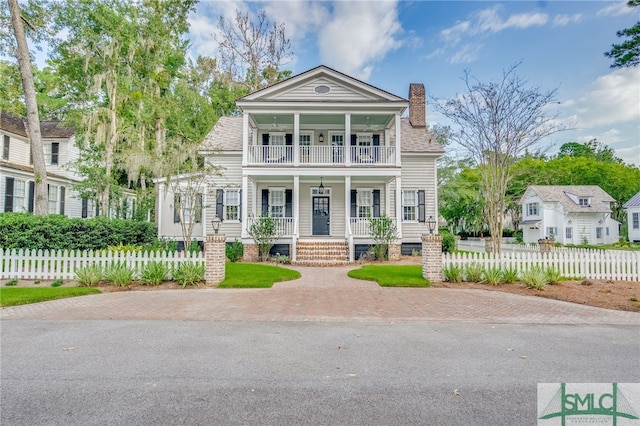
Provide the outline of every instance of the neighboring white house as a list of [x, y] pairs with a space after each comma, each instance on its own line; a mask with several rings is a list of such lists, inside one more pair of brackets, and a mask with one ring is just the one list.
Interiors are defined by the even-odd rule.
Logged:
[[528, 187], [520, 201], [523, 221], [519, 224], [523, 230], [523, 242], [536, 242], [540, 239], [551, 238], [562, 244], [608, 244], [619, 241], [619, 229], [620, 223], [611, 218], [611, 203], [616, 201], [598, 186], [544, 186], [537, 185]]
[[[426, 129], [424, 85], [410, 84], [408, 100], [397, 96], [324, 66], [320, 66], [236, 100], [241, 115], [232, 117], [222, 117], [203, 141], [199, 150], [208, 163], [221, 167], [221, 174], [204, 194], [199, 240], [212, 231], [211, 221], [216, 215], [223, 221], [219, 232], [226, 234], [228, 241], [241, 240], [251, 251], [253, 242], [248, 231], [251, 223], [265, 214], [277, 218], [280, 237], [275, 250], [303, 262], [310, 246], [315, 247], [314, 259], [332, 260], [324, 254], [343, 246], [348, 259], [358, 258], [371, 242], [368, 218], [385, 214], [393, 219], [398, 231], [398, 244], [405, 254], [420, 248], [422, 234], [427, 232], [426, 219], [431, 216], [437, 218], [437, 177], [436, 160], [445, 152]], [[157, 216], [160, 237], [179, 235], [179, 215], [175, 211], [174, 194], [166, 194], [169, 188], [159, 179]], [[335, 260], [343, 259], [343, 253], [337, 253]], [[409, 107], [408, 119], [402, 116]]]
[[625, 208], [627, 214], [628, 226], [628, 235], [629, 241], [640, 242], [640, 192], [638, 192], [628, 201], [622, 206]]
[[[75, 129], [63, 125], [58, 121], [41, 121], [40, 125], [47, 172], [49, 213], [86, 218], [95, 216], [98, 212], [92, 200], [81, 199], [74, 186], [82, 180], [75, 166], [79, 152], [74, 140]], [[33, 212], [35, 192], [34, 171], [31, 159], [31, 149], [23, 118], [6, 112], [0, 112], [0, 212]], [[135, 201], [135, 194], [127, 193], [120, 202], [130, 207]], [[116, 215], [115, 206], [110, 212], [110, 216]]]

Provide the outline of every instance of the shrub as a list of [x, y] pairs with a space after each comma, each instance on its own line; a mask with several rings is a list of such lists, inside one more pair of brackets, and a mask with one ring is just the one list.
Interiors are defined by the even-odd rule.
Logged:
[[503, 269], [502, 270], [502, 282], [511, 284], [519, 279], [518, 273], [516, 268], [511, 266], [511, 267]]
[[103, 276], [103, 271], [102, 267], [98, 264], [90, 264], [75, 270], [76, 279], [81, 286], [85, 286], [89, 287], [93, 286], [97, 284], [102, 280]]
[[193, 240], [190, 244], [187, 250], [190, 253], [198, 253], [202, 251], [200, 245], [197, 240]]
[[275, 263], [282, 264], [288, 264], [290, 263], [290, 259], [289, 256], [278, 254], [280, 253], [276, 253], [276, 255], [272, 258]]
[[173, 270], [172, 274], [173, 280], [184, 287], [188, 285], [196, 285], [204, 279], [205, 269], [205, 265], [201, 263], [189, 262], [184, 262], [177, 265]]
[[442, 237], [442, 249], [443, 253], [451, 253], [455, 251], [455, 236], [449, 232], [445, 231], [441, 233]]
[[474, 282], [481, 282], [483, 278], [484, 270], [482, 265], [474, 262], [466, 265], [464, 269], [464, 273], [465, 281]]
[[5, 286], [16, 286], [18, 283], [18, 279], [14, 279], [16, 278], [8, 280], [5, 284]]
[[244, 247], [242, 243], [235, 238], [234, 243], [226, 245], [226, 257], [232, 262], [236, 262], [242, 258], [244, 253]]
[[64, 283], [62, 279], [57, 279], [51, 283], [51, 287], [59, 287], [63, 285]]
[[275, 242], [279, 238], [278, 227], [278, 220], [272, 217], [267, 214], [263, 214], [258, 220], [253, 220], [248, 230], [249, 235], [253, 238], [257, 246], [260, 257], [263, 262], [269, 259], [269, 253]]
[[520, 275], [520, 280], [529, 288], [534, 288], [538, 290], [543, 290], [546, 284], [548, 283], [545, 269], [538, 265], [534, 265]]
[[548, 283], [552, 285], [558, 283], [562, 280], [562, 276], [559, 271], [552, 267], [548, 267], [545, 271], [546, 279]]
[[503, 277], [503, 272], [501, 268], [493, 266], [495, 267], [490, 267], [484, 271], [484, 276], [482, 281], [494, 286], [502, 283]]
[[142, 250], [142, 247], [140, 246], [129, 244], [125, 245], [121, 243], [119, 245], [113, 246], [109, 246], [107, 247], [107, 251], [112, 252], [116, 252], [133, 253], [138, 252]]
[[122, 263], [117, 263], [112, 265], [111, 265], [105, 269], [104, 274], [105, 279], [115, 285], [122, 287], [132, 282], [135, 270]]
[[151, 243], [145, 244], [142, 249], [146, 252], [168, 252], [175, 253], [178, 249], [178, 242], [167, 238], [161, 238]]
[[371, 237], [374, 241], [374, 245], [373, 247], [376, 259], [383, 260], [388, 259], [388, 248], [391, 243], [397, 239], [397, 229], [393, 220], [384, 213], [378, 217], [369, 217], [369, 229]]
[[170, 268], [162, 262], [153, 261], [146, 264], [143, 268], [140, 276], [141, 282], [145, 285], [149, 285], [153, 286], [161, 284], [167, 277], [170, 271]]
[[462, 267], [454, 264], [451, 264], [443, 268], [443, 274], [445, 281], [452, 282], [462, 282], [463, 272]]

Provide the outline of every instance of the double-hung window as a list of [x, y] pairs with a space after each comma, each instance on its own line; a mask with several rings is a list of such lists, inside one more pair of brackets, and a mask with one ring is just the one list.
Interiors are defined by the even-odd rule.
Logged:
[[59, 158], [60, 144], [57, 142], [53, 142], [45, 146], [45, 160], [46, 164], [53, 165], [59, 165]]
[[270, 216], [276, 218], [281, 218], [285, 217], [285, 202], [286, 202], [284, 189], [271, 189], [269, 192], [269, 202]]
[[579, 202], [577, 203], [581, 206], [589, 206], [589, 199], [584, 197], [582, 197], [578, 199]]
[[539, 214], [539, 205], [536, 201], [536, 203], [529, 203], [525, 206], [527, 206], [527, 215], [530, 216], [538, 216]]
[[14, 207], [13, 212], [19, 212], [26, 210], [25, 198], [26, 190], [26, 185], [25, 181], [16, 179], [14, 185], [14, 194], [13, 192]]
[[404, 221], [417, 221], [417, 192], [412, 190], [410, 191], [402, 191], [403, 220]]
[[236, 189], [227, 189], [224, 193], [224, 207], [225, 205], [224, 216], [225, 214], [224, 220], [239, 220], [240, 216], [240, 190]]
[[640, 227], [640, 213], [636, 212], [633, 212], [632, 215], [632, 228], [635, 229], [639, 229]]
[[572, 227], [569, 227], [565, 228], [565, 238], [568, 239], [572, 239], [573, 237], [573, 232]]
[[557, 234], [557, 227], [547, 227], [546, 231], [546, 236], [553, 239]]
[[54, 185], [49, 185], [48, 192], [48, 200], [49, 212], [50, 214], [54, 214], [58, 213], [57, 209], [58, 197], [58, 186]]
[[357, 193], [356, 203], [357, 209], [357, 218], [367, 218], [372, 216], [373, 196], [373, 191], [369, 189], [364, 190], [360, 189]]
[[7, 161], [9, 160], [10, 142], [10, 138], [8, 135], [4, 135], [3, 139], [2, 154], [2, 159]]
[[596, 230], [596, 238], [598, 239], [602, 239], [603, 236], [602, 235], [603, 228], [601, 227], [597, 227]]

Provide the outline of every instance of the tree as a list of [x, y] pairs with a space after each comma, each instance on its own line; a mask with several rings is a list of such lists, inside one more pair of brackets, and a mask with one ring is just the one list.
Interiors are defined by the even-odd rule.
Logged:
[[40, 121], [34, 81], [31, 66], [31, 61], [24, 28], [23, 21], [28, 22], [21, 14], [17, 0], [8, 0], [12, 24], [17, 46], [16, 55], [19, 65], [27, 112], [26, 127], [28, 137], [30, 141], [31, 152], [34, 170], [35, 192], [35, 200], [34, 213], [38, 215], [48, 215], [48, 193], [47, 174], [40, 128]]
[[594, 158], [598, 161], [606, 162], [623, 163], [623, 160], [615, 155], [613, 149], [597, 141], [597, 139], [593, 139], [585, 143], [569, 142], [562, 145], [559, 150], [558, 157], [566, 156]]
[[[628, 39], [619, 44], [613, 44], [611, 50], [605, 53], [605, 56], [613, 59], [614, 61], [610, 68], [615, 68], [632, 67], [637, 66], [640, 62], [640, 21], [630, 28], [621, 30], [616, 33], [618, 37], [626, 37]], [[626, 4], [630, 7], [635, 7], [640, 6], [640, 0], [629, 0]]]
[[562, 129], [557, 123], [555, 115], [547, 115], [546, 108], [555, 103], [556, 89], [542, 93], [539, 87], [528, 87], [527, 82], [520, 79], [516, 74], [517, 64], [503, 72], [502, 79], [496, 82], [482, 83], [473, 78], [466, 71], [464, 79], [467, 92], [445, 101], [436, 103], [436, 109], [458, 126], [459, 130], [452, 134], [452, 139], [468, 151], [480, 170], [482, 178], [482, 194], [486, 204], [485, 217], [492, 236], [493, 252], [501, 253], [501, 239], [503, 228], [503, 220], [507, 205], [506, 195], [508, 184], [512, 176], [512, 166], [520, 155], [544, 138]]
[[225, 19], [221, 16], [218, 24], [219, 34], [213, 36], [219, 47], [219, 59], [218, 64], [222, 70], [236, 82], [241, 83], [252, 92], [282, 80], [290, 76], [290, 72], [281, 70], [282, 66], [291, 55], [291, 41], [286, 37], [285, 24], [269, 23], [264, 10], [259, 13], [255, 22], [250, 19], [248, 11], [244, 13], [237, 9], [234, 19]]

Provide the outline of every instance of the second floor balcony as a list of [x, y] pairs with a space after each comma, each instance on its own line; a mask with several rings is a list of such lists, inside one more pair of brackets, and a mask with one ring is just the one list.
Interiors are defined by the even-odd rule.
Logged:
[[247, 164], [253, 166], [298, 166], [302, 167], [311, 166], [391, 166], [396, 164], [395, 146], [301, 146], [295, 147], [291, 145], [252, 145], [248, 146]]

